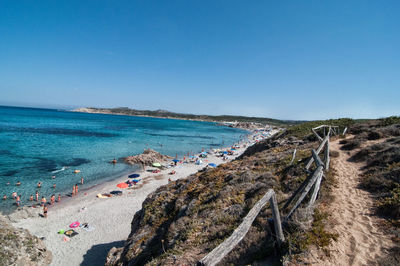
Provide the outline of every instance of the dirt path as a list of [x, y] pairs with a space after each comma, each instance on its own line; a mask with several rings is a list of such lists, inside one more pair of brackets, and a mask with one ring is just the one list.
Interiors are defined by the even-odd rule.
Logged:
[[339, 150], [339, 140], [331, 142], [331, 149], [339, 151], [340, 155], [336, 158], [332, 158], [332, 166], [336, 169], [338, 184], [332, 194], [336, 196], [329, 208], [335, 225], [333, 230], [339, 234], [338, 241], [333, 243], [330, 249], [330, 256], [322, 259], [316, 257], [312, 262], [313, 265], [377, 265], [377, 259], [389, 253], [387, 251], [393, 244], [389, 237], [379, 230], [378, 224], [381, 219], [373, 215], [372, 210], [373, 202], [369, 193], [358, 188], [362, 164], [353, 163], [347, 161], [350, 156], [345, 152]]

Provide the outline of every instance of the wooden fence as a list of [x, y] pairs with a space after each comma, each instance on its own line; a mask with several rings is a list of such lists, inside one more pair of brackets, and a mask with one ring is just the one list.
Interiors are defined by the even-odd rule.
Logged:
[[[317, 149], [317, 150], [312, 149], [312, 155], [306, 165], [306, 169], [308, 172], [313, 162], [315, 162], [316, 168], [299, 187], [287, 201], [283, 207], [284, 211], [296, 200], [292, 208], [288, 211], [284, 221], [287, 221], [290, 217], [300, 205], [309, 192], [313, 188], [308, 207], [313, 207], [319, 192], [320, 186], [324, 172], [329, 170], [330, 157], [329, 156], [329, 139], [331, 134], [339, 135], [339, 128], [335, 126], [322, 125], [311, 129], [321, 143]], [[212, 266], [217, 264], [244, 238], [256, 217], [265, 205], [269, 202], [272, 210], [273, 220], [275, 232], [275, 237], [279, 246], [284, 240], [284, 238], [279, 210], [276, 199], [275, 193], [273, 189], [269, 189], [267, 193], [256, 203], [243, 220], [243, 221], [226, 240], [201, 259], [198, 264], [203, 265]], [[322, 161], [319, 155], [322, 150], [324, 150], [324, 161]], [[291, 164], [293, 163], [296, 153], [296, 149], [295, 149], [292, 156]], [[344, 135], [347, 129], [347, 128], [343, 132]]]

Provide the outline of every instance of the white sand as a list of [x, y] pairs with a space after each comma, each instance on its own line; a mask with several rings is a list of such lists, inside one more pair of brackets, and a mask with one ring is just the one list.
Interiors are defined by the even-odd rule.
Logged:
[[[55, 207], [49, 208], [47, 219], [37, 216], [17, 221], [12, 225], [27, 229], [33, 234], [39, 237], [45, 237], [44, 242], [53, 255], [52, 265], [103, 265], [107, 254], [112, 246], [121, 247], [131, 231], [131, 224], [134, 214], [141, 209], [142, 203], [148, 195], [159, 187], [168, 183], [168, 178], [175, 180], [186, 177], [200, 170], [208, 163], [220, 164], [225, 162], [221, 158], [211, 155], [200, 166], [193, 164], [179, 164], [174, 168], [176, 175], [169, 175], [170, 169], [164, 170], [157, 174], [146, 172], [139, 173], [142, 180], [138, 183], [141, 188], [131, 189], [123, 189], [123, 195], [105, 199], [96, 198], [97, 193], [107, 193], [114, 190], [121, 190], [115, 185], [128, 180], [127, 176], [101, 185], [84, 192], [79, 192], [80, 195], [65, 202], [57, 203]], [[88, 223], [96, 228], [89, 233], [81, 228], [75, 230], [80, 234], [73, 237], [67, 242], [63, 241], [64, 236], [56, 233], [61, 229], [69, 229], [69, 225], [76, 221], [83, 223]], [[239, 148], [233, 156], [229, 156], [229, 161], [242, 154], [245, 148]], [[87, 207], [85, 211], [80, 211], [83, 207]]]

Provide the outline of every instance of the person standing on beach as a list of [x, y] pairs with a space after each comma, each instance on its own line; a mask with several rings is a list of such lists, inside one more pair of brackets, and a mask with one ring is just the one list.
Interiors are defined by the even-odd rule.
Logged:
[[61, 200], [61, 195], [59, 193], [58, 198], [58, 202], [62, 201]]
[[47, 204], [42, 205], [44, 206], [43, 209], [43, 214], [44, 218], [47, 218], [47, 213], [48, 211]]
[[56, 189], [56, 184], [54, 182], [53, 187], [53, 189]]
[[51, 197], [51, 205], [54, 205], [55, 201], [55, 197], [54, 193]]
[[76, 184], [75, 187], [75, 195], [78, 195], [78, 184]]
[[84, 178], [82, 176], [81, 178], [81, 184], [83, 185], [84, 182]]
[[46, 205], [46, 198], [43, 196], [42, 195], [41, 204], [42, 206]]
[[13, 199], [16, 199], [17, 195], [16, 191], [15, 193], [14, 191], [12, 194]]
[[36, 198], [36, 202], [40, 201], [39, 200], [39, 193], [37, 190], [35, 194]]

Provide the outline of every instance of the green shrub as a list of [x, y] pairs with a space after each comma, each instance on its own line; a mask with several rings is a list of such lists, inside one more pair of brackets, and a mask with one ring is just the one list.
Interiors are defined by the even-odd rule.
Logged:
[[400, 187], [397, 187], [390, 192], [391, 195], [382, 199], [378, 204], [378, 211], [383, 215], [388, 216], [394, 219], [399, 219], [400, 217]]

